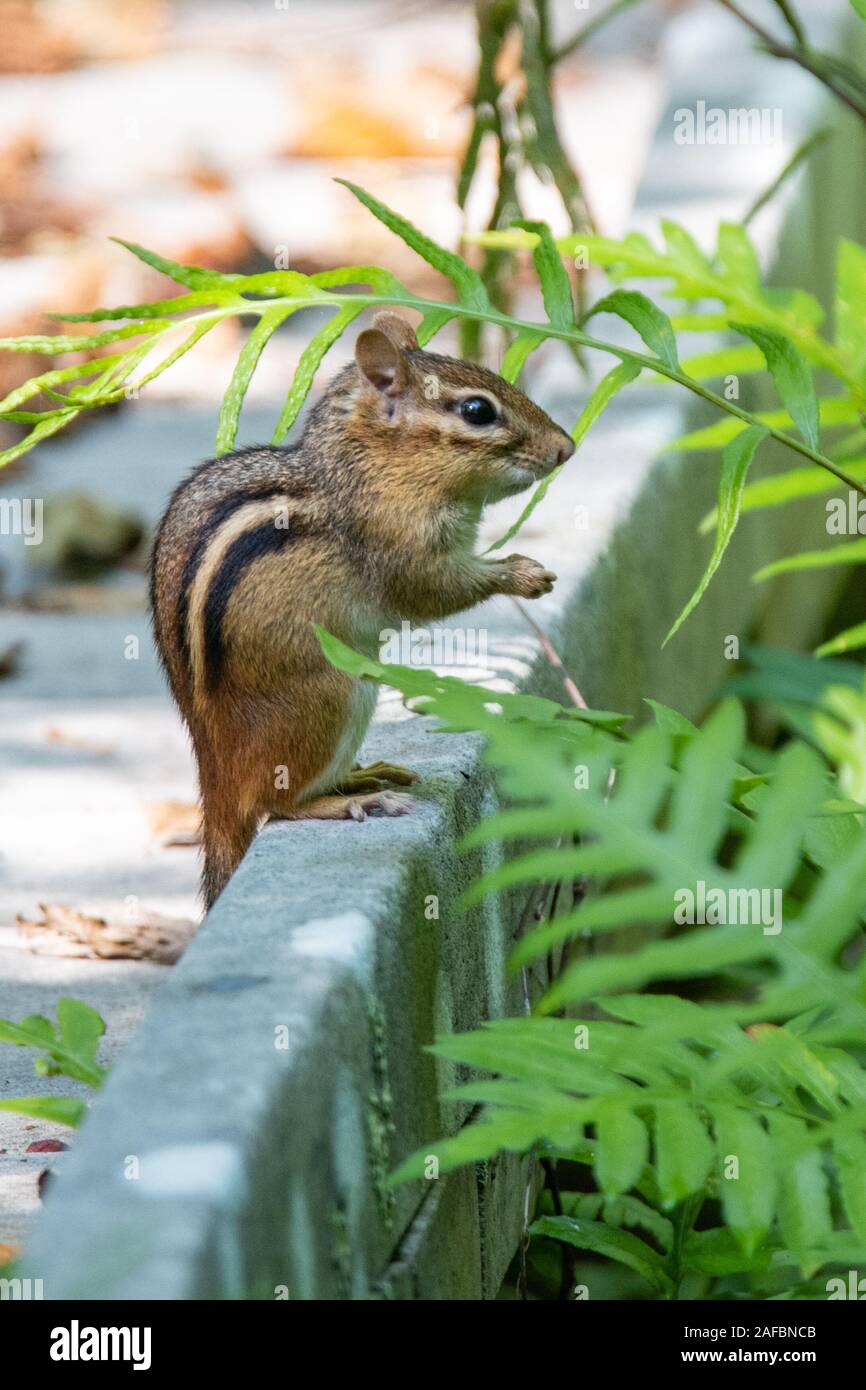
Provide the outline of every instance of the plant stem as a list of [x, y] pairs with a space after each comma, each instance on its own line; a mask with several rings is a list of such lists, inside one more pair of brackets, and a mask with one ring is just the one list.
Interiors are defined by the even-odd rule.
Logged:
[[[495, 202], [486, 230], [497, 230], [508, 226], [520, 210], [516, 182], [519, 151], [511, 145], [501, 107], [505, 94], [496, 72], [496, 66], [505, 36], [516, 20], [515, 0], [476, 0], [479, 64], [473, 101], [474, 124], [460, 170], [457, 193], [458, 206], [464, 211], [474, 177], [485, 134], [491, 134], [495, 137], [498, 153], [498, 176]], [[514, 260], [510, 253], [495, 247], [485, 247], [480, 274], [493, 304], [504, 310], [510, 307], [514, 275]], [[480, 322], [464, 320], [460, 326], [461, 355], [478, 358], [481, 347]]]
[[628, 361], [666, 378], [747, 425], [763, 425], [768, 435], [814, 464], [830, 472], [850, 489], [866, 497], [866, 483], [851, 476], [823, 454], [785, 431], [761, 421], [756, 415], [727, 400], [659, 358], [598, 339], [577, 328], [561, 328], [552, 324], [518, 319], [494, 309], [483, 310], [453, 302], [421, 299], [410, 294], [389, 294], [328, 291], [328, 303], [324, 304], [321, 296], [287, 296], [230, 304], [172, 323], [165, 333], [182, 324], [193, 325], [216, 321], [234, 314], [263, 314], [283, 305], [298, 309], [362, 303], [366, 307], [399, 305], [423, 313], [440, 309], [453, 318], [479, 319], [519, 333], [539, 333], [544, 337], [575, 344], [611, 355], [622, 361]]
[[705, 1199], [702, 1191], [687, 1198], [677, 1207], [673, 1220], [674, 1239], [668, 1262], [668, 1268], [673, 1285], [670, 1297], [674, 1301], [678, 1299], [680, 1287], [684, 1273], [684, 1255], [685, 1245]]
[[537, 0], [518, 0], [518, 11], [523, 42], [523, 67], [526, 78], [525, 108], [530, 118], [532, 134], [526, 141], [527, 157], [542, 177], [546, 173], [552, 178], [565, 206], [573, 231], [593, 231], [595, 225], [579, 180], [564, 151], [557, 128], [550, 86], [551, 64], [545, 53], [543, 23]]
[[[446, 304], [435, 301], [416, 301], [412, 297], [362, 296], [368, 304], [397, 304], [425, 311], [437, 308], [445, 309], [457, 316], [476, 317], [522, 332], [540, 331], [545, 337], [579, 344], [637, 364], [669, 379], [725, 412], [749, 424], [763, 424], [769, 435], [818, 466], [826, 469], [849, 487], [866, 496], [866, 483], [851, 477], [824, 455], [775, 426], [767, 425], [756, 416], [713, 392], [697, 381], [659, 359], [596, 338], [578, 329], [558, 328], [554, 325], [521, 320], [494, 311], [484, 311], [455, 304]], [[321, 305], [320, 300], [309, 302]]]
[[512, 602], [524, 620], [535, 632], [545, 656], [552, 667], [561, 673], [564, 687], [573, 704], [578, 708], [585, 709], [589, 708], [580, 691], [565, 667], [556, 650], [543, 630], [524, 606], [518, 599], [513, 598]]
[[832, 132], [829, 127], [824, 127], [813, 134], [801, 143], [776, 177], [751, 205], [742, 220], [742, 226], [747, 227], [762, 208], [770, 202], [780, 188], [803, 161], [831, 136]]
[[805, 32], [799, 17], [794, 10], [790, 0], [773, 0], [786, 22], [797, 45], [801, 47], [807, 47], [807, 42]]
[[[522, 213], [517, 182], [519, 170], [526, 163], [558, 189], [573, 231], [590, 231], [594, 225], [580, 181], [564, 149], [558, 133], [551, 89], [552, 63], [549, 44], [548, 0], [476, 0], [479, 59], [473, 102], [474, 122], [458, 178], [457, 205], [465, 209], [485, 134], [494, 134], [498, 149], [498, 174], [495, 203], [486, 230], [504, 230]], [[485, 247], [480, 274], [493, 304], [504, 312], [512, 304], [515, 281], [514, 256], [508, 248]], [[521, 74], [526, 90], [518, 97], [520, 82], [504, 81], [496, 70], [507, 38], [519, 33], [522, 43]], [[480, 321], [464, 319], [459, 328], [463, 356], [479, 357], [481, 344]], [[582, 305], [583, 283], [578, 280], [578, 299]], [[570, 345], [579, 362], [579, 347]]]
[[[549, 46], [549, 31], [546, 0], [517, 0], [523, 46], [523, 69], [526, 80], [526, 92], [520, 109], [526, 113], [521, 125], [526, 155], [540, 179], [552, 179], [562, 200], [573, 231], [586, 234], [596, 231], [596, 225], [580, 180], [562, 144], [557, 125], [552, 95], [553, 62]], [[577, 302], [580, 314], [585, 310], [585, 277], [579, 273], [576, 278]], [[579, 365], [585, 370], [585, 365], [579, 348], [575, 345], [571, 349]]]
[[858, 98], [845, 91], [827, 71], [821, 57], [805, 46], [793, 47], [782, 43], [749, 16], [743, 13], [732, 0], [718, 0], [718, 2], [756, 35], [770, 54], [780, 59], [792, 61], [817, 78], [841, 101], [859, 116], [861, 120], [866, 121], [866, 105]]
[[589, 21], [570, 39], [549, 55], [551, 64], [558, 63], [582, 46], [592, 35], [618, 14], [641, 2], [641, 0], [616, 0], [613, 4]]
[[[574, 1279], [574, 1270], [578, 1253], [575, 1247], [566, 1242], [560, 1242], [560, 1284], [557, 1301], [569, 1301], [569, 1296]], [[558, 1217], [564, 1214], [561, 1192], [559, 1186], [556, 1161], [546, 1158], [541, 1158], [541, 1164], [551, 1196], [554, 1212]]]

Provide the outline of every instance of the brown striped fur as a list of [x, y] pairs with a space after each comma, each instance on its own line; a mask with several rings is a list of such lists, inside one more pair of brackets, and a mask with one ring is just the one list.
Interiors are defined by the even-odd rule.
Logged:
[[[202, 464], [175, 490], [159, 527], [152, 556], [151, 595], [156, 642], [175, 698], [190, 731], [199, 770], [204, 842], [203, 894], [208, 908], [225, 885], [264, 816], [363, 816], [365, 810], [394, 814], [407, 808], [408, 798], [381, 791], [381, 779], [351, 769], [373, 707], [372, 688], [333, 669], [323, 657], [311, 625], [316, 622], [354, 647], [377, 655], [379, 632], [400, 622], [448, 616], [498, 593], [535, 597], [549, 590], [554, 577], [526, 557], [488, 560], [472, 554], [481, 508], [535, 482], [572, 453], [571, 439], [518, 389], [479, 366], [420, 350], [409, 323], [385, 312], [358, 339], [355, 363], [341, 372], [311, 412], [299, 447], [246, 449]], [[460, 401], [477, 393], [494, 403], [498, 419], [484, 428], [465, 422]], [[390, 768], [381, 778], [407, 781]]]

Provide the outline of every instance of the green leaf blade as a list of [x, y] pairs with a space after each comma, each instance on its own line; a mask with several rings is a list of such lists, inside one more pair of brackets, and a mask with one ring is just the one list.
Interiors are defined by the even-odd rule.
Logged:
[[834, 311], [836, 347], [849, 364], [854, 375], [862, 384], [866, 385], [866, 335], [863, 327], [866, 322], [866, 249], [854, 242], [843, 238], [839, 242], [837, 250], [836, 283]]
[[734, 285], [745, 288], [753, 293], [761, 291], [761, 273], [757, 252], [746, 230], [742, 225], [724, 222], [719, 225], [717, 240], [717, 258], [725, 273]]
[[545, 222], [519, 220], [514, 224], [538, 236], [532, 251], [535, 268], [541, 285], [545, 310], [552, 325], [561, 329], [574, 328], [574, 310], [571, 284], [559, 250], [549, 228]]
[[345, 187], [379, 220], [434, 268], [451, 280], [455, 287], [464, 307], [490, 311], [491, 306], [483, 280], [460, 256], [441, 247], [418, 228], [357, 185], [339, 177], [336, 181]]
[[58, 1000], [57, 1013], [59, 1035], [62, 1046], [81, 1063], [89, 1067], [94, 1066], [100, 1040], [105, 1031], [105, 1024], [99, 1013], [85, 1002], [71, 998], [65, 997]]
[[739, 518], [740, 502], [748, 470], [759, 446], [768, 433], [763, 426], [752, 425], [746, 428], [730, 441], [723, 451], [717, 508], [717, 524], [716, 537], [709, 563], [696, 589], [667, 634], [663, 646], [669, 642], [701, 600], [721, 562], [735, 530]]
[[680, 1101], [666, 1101], [656, 1104], [655, 1142], [656, 1146], [656, 1170], [663, 1203], [669, 1207], [675, 1205], [703, 1189], [714, 1155], [713, 1146], [699, 1117], [689, 1105]]
[[363, 311], [365, 305], [346, 305], [337, 311], [332, 317], [307, 344], [302, 354], [286, 400], [282, 409], [271, 440], [272, 445], [281, 444], [297, 418], [310, 391], [317, 371], [327, 352], [348, 326]]
[[779, 1219], [786, 1246], [799, 1257], [804, 1274], [812, 1273], [817, 1263], [812, 1252], [821, 1246], [832, 1230], [827, 1182], [821, 1151], [810, 1143], [806, 1125], [802, 1120], [785, 1114], [772, 1114], [769, 1119], [770, 1131], [783, 1158], [779, 1172], [780, 1188]]
[[741, 323], [732, 323], [732, 328], [750, 338], [759, 348], [763, 354], [781, 400], [804, 440], [814, 451], [819, 449], [819, 407], [811, 372], [799, 351], [789, 339], [774, 330]]
[[73, 1128], [80, 1126], [87, 1113], [87, 1106], [85, 1102], [70, 1097], [28, 1096], [0, 1100], [0, 1111], [22, 1114], [34, 1119], [62, 1124]]
[[674, 371], [679, 371], [679, 366], [675, 334], [668, 316], [644, 295], [637, 291], [617, 289], [592, 306], [584, 321], [601, 312], [612, 313], [622, 318], [632, 326], [653, 354]]
[[239, 356], [231, 380], [224, 396], [220, 412], [216, 439], [215, 450], [217, 456], [231, 452], [235, 443], [242, 405], [261, 354], [272, 335], [292, 310], [290, 306], [281, 305], [263, 313], [259, 321], [249, 335]]
[[866, 621], [848, 628], [817, 648], [815, 652], [816, 658], [861, 649], [866, 646]]
[[[571, 433], [575, 446], [579, 447], [589, 430], [618, 391], [637, 378], [641, 370], [640, 365], [629, 361], [620, 363], [605, 375], [593, 391]], [[501, 548], [512, 540], [545, 497], [549, 489], [565, 465], [559, 465], [540, 483], [517, 519], [504, 535], [492, 544], [485, 553], [489, 553]]]
[[499, 374], [507, 381], [513, 383], [518, 379], [529, 356], [545, 341], [543, 333], [539, 332], [526, 332], [517, 335], [509, 345], [503, 357]]
[[834, 1143], [834, 1157], [837, 1165], [845, 1209], [852, 1228], [862, 1241], [866, 1244], [866, 1141], [861, 1134], [853, 1133], [837, 1137]]
[[777, 1190], [773, 1150], [768, 1134], [758, 1118], [743, 1110], [732, 1107], [721, 1107], [714, 1113], [714, 1127], [721, 1170], [720, 1189], [723, 1211], [727, 1222], [746, 1254], [753, 1255], [770, 1230], [774, 1215]]
[[641, 1119], [624, 1105], [603, 1105], [596, 1118], [596, 1132], [597, 1142], [595, 1172], [600, 1186], [606, 1194], [615, 1196], [625, 1192], [637, 1184], [647, 1161], [649, 1144], [647, 1130]]
[[0, 339], [0, 350], [6, 351], [53, 355], [86, 350], [103, 346], [129, 338], [137, 337], [166, 329], [172, 325], [172, 320], [156, 319], [140, 324], [136, 323], [123, 325], [100, 333], [85, 335], [26, 335], [18, 337]]
[[643, 1276], [653, 1288], [668, 1297], [672, 1289], [672, 1284], [664, 1269], [662, 1259], [652, 1247], [638, 1237], [600, 1222], [577, 1220], [564, 1216], [543, 1216], [530, 1227], [530, 1234], [548, 1237], [607, 1257], [625, 1265]]
[[113, 237], [111, 240], [122, 246], [138, 259], [169, 278], [193, 291], [219, 289], [228, 289], [236, 277], [200, 267], [181, 264], [147, 249], [136, 243]]
[[778, 575], [786, 573], [818, 570], [853, 564], [859, 564], [866, 560], [866, 538], [842, 544], [826, 547], [819, 550], [801, 552], [791, 556], [783, 557], [763, 567], [753, 575], [753, 582], [760, 583]]
[[212, 292], [202, 291], [143, 304], [117, 306], [110, 308], [102, 308], [80, 313], [51, 313], [48, 317], [63, 323], [95, 323], [127, 319], [141, 321], [181, 313], [193, 308], [208, 307], [235, 297], [234, 292], [226, 289], [220, 290], [215, 287]]

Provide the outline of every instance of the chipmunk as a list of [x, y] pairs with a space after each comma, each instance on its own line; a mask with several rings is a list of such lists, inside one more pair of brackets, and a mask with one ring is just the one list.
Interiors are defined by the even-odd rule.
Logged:
[[413, 806], [412, 796], [387, 787], [412, 785], [417, 775], [390, 763], [360, 768], [353, 763], [376, 704], [376, 687], [333, 668], [323, 656], [312, 625], [317, 623], [355, 648], [377, 657], [380, 632], [396, 622], [443, 618], [498, 594], [535, 598], [550, 591], [556, 576], [520, 554], [491, 560], [472, 554], [482, 507], [534, 484], [573, 454], [573, 440], [517, 388], [482, 367], [422, 350], [408, 321], [384, 311], [357, 338], [354, 362], [339, 373], [310, 413], [300, 445], [247, 448], [203, 463], [175, 489], [158, 528], [151, 563], [151, 601], [156, 642], [174, 696], [190, 732], [198, 767], [203, 823], [203, 899], [211, 907], [265, 817], [331, 819], [403, 814]]

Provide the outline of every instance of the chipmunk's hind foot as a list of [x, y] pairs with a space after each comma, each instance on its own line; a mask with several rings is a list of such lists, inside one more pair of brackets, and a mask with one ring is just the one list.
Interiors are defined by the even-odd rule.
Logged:
[[405, 793], [379, 790], [371, 793], [362, 794], [321, 796], [297, 808], [290, 814], [283, 817], [290, 819], [318, 819], [329, 820], [350, 819], [361, 821], [370, 816], [396, 816], [409, 813], [416, 804], [415, 798]]
[[362, 819], [369, 815], [396, 816], [407, 814], [417, 805], [416, 798], [406, 793], [390, 791], [386, 790], [351, 798], [354, 805], [360, 807], [362, 813], [360, 817], [353, 813], [353, 818]]

